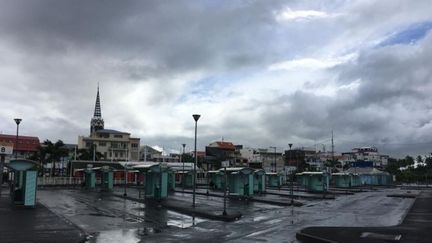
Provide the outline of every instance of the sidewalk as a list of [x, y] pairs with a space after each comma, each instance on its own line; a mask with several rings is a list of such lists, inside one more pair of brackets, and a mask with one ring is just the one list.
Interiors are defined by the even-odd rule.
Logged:
[[42, 204], [38, 203], [35, 208], [30, 208], [16, 207], [11, 205], [9, 197], [4, 192], [0, 197], [0, 242], [37, 242], [44, 243], [57, 242], [68, 243], [85, 242], [86, 237], [83, 231], [65, 219], [53, 213]]
[[393, 241], [402, 242], [416, 242], [423, 243], [431, 242], [430, 233], [432, 230], [432, 191], [424, 191], [419, 195], [401, 224], [397, 226], [387, 227], [308, 227], [303, 229], [297, 233], [297, 239], [303, 242], [348, 242], [352, 243], [363, 242], [389, 242]]

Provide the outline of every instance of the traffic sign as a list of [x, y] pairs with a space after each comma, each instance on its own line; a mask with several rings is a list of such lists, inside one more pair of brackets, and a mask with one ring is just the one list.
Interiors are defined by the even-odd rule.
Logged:
[[5, 155], [9, 155], [13, 153], [13, 146], [0, 145], [0, 154]]
[[229, 167], [229, 161], [222, 161], [221, 164], [222, 167]]

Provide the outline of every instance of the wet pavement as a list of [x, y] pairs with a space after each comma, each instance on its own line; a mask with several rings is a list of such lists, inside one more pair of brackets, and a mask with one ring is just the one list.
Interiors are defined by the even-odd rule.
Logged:
[[43, 243], [58, 242], [60, 238], [63, 243], [83, 242], [86, 238], [85, 232], [60, 215], [55, 214], [51, 211], [47, 209], [44, 205], [37, 203], [35, 208], [26, 208], [22, 206], [18, 206], [12, 205], [9, 197], [5, 193], [0, 196], [0, 242], [38, 242]]
[[382, 227], [313, 227], [308, 227], [302, 230], [297, 234], [297, 238], [302, 240], [302, 242], [310, 242], [314, 243], [319, 242], [349, 242], [353, 243], [368, 242], [400, 242], [409, 243], [414, 242], [423, 243], [427, 243], [431, 242], [430, 235], [432, 228], [432, 191], [428, 190], [429, 191], [423, 191], [416, 196], [417, 198], [401, 224], [396, 226]]
[[[415, 199], [409, 198], [387, 197], [387, 194], [405, 193], [405, 190], [380, 188], [379, 190], [356, 193], [352, 195], [337, 195], [334, 200], [304, 200], [305, 205], [301, 207], [283, 206], [277, 206], [264, 203], [245, 201], [228, 200], [227, 205], [230, 210], [239, 211], [243, 215], [240, 220], [233, 222], [224, 222], [200, 218], [195, 218], [163, 208], [117, 197], [109, 193], [89, 192], [84, 190], [64, 189], [57, 189], [39, 190], [38, 195], [39, 201], [58, 214], [62, 215], [83, 229], [90, 235], [88, 242], [136, 242], [143, 241], [150, 242], [207, 241], [224, 241], [247, 242], [256, 241], [279, 242], [297, 242], [295, 234], [303, 228], [310, 226], [387, 226], [398, 225]], [[197, 205], [204, 204], [212, 206], [214, 210], [222, 212], [223, 208], [223, 198], [197, 195], [196, 199]], [[185, 203], [192, 202], [192, 194], [177, 192], [170, 196]], [[127, 196], [138, 198], [138, 190], [134, 188], [127, 188]], [[123, 194], [123, 188], [116, 188], [114, 193]]]

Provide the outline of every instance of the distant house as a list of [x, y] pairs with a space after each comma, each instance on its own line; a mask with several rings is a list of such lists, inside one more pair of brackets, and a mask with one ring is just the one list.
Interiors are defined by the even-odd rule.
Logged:
[[[38, 137], [30, 136], [18, 136], [18, 140], [16, 139], [16, 135], [12, 135], [0, 134], [0, 143], [4, 143], [13, 145], [13, 156], [14, 158], [16, 154], [18, 158], [28, 158], [35, 154], [37, 152], [40, 145], [39, 139]], [[9, 158], [11, 157], [10, 155]]]

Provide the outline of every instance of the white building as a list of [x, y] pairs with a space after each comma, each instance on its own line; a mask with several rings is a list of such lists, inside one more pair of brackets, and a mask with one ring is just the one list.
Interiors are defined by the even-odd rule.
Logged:
[[349, 162], [354, 162], [360, 160], [373, 162], [373, 166], [376, 167], [383, 167], [387, 165], [389, 156], [387, 155], [380, 154], [377, 148], [372, 146], [368, 146], [366, 147], [362, 147], [354, 148], [353, 147], [352, 152], [342, 153], [342, 155], [346, 157], [346, 161]]

